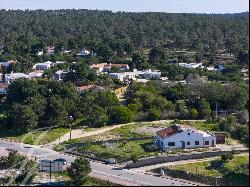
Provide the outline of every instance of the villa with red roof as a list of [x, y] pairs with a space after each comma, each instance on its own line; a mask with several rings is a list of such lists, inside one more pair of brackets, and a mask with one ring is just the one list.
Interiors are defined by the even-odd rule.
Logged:
[[212, 133], [205, 131], [201, 131], [196, 129], [196, 128], [188, 126], [175, 124], [169, 127], [156, 132], [156, 143], [160, 148], [164, 150], [168, 150], [172, 148], [183, 148], [181, 149], [190, 148], [211, 147], [217, 146], [216, 145], [216, 136]]

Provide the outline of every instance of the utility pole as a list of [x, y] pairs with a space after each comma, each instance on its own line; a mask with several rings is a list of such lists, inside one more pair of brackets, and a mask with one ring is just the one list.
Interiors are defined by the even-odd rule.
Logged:
[[48, 162], [50, 163], [50, 181], [51, 183], [52, 174], [52, 170], [51, 172], [52, 168], [51, 170], [52, 165], [52, 161]]
[[73, 117], [71, 116], [69, 116], [70, 122], [69, 126], [70, 128], [70, 141], [72, 138], [72, 126], [71, 128], [73, 121]]

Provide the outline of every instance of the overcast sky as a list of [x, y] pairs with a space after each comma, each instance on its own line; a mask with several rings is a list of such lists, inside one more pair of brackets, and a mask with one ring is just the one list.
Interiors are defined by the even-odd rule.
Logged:
[[244, 12], [249, 11], [249, 0], [0, 0], [0, 9], [73, 9], [71, 8], [80, 9], [93, 9], [118, 11], [139, 12], [158, 12], [181, 13], [233, 13]]

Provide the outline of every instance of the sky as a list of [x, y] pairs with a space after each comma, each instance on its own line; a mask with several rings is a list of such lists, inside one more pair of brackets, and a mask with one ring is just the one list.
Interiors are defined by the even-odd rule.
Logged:
[[44, 10], [53, 9], [77, 9], [110, 10], [114, 12], [120, 11], [133, 12], [157, 12], [180, 13], [233, 13], [244, 12], [249, 11], [249, 0], [0, 0], [0, 9], [28, 9], [32, 10], [37, 9], [46, 9]]

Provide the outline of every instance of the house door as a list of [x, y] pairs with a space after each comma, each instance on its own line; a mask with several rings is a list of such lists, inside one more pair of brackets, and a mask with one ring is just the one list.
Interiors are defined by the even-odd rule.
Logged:
[[212, 147], [216, 146], [214, 144], [214, 140], [212, 140]]
[[185, 142], [184, 141], [180, 141], [182, 142], [182, 147], [184, 150], [185, 146]]

